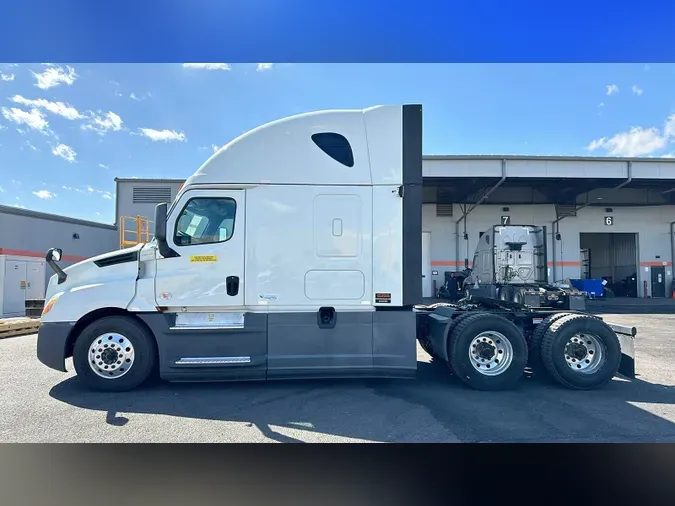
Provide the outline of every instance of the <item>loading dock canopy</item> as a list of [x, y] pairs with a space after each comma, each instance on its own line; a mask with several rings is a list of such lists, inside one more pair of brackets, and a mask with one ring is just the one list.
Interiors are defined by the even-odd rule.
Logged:
[[479, 203], [503, 205], [530, 204], [556, 204], [585, 206], [636, 205], [675, 205], [675, 159], [640, 159], [584, 157], [442, 156], [425, 156], [423, 165], [424, 183], [424, 202], [442, 204], [474, 204]]

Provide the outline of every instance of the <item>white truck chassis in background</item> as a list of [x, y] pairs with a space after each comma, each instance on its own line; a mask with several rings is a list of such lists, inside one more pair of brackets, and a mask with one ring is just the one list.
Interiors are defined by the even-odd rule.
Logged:
[[549, 277], [546, 227], [530, 225], [497, 225], [483, 232], [476, 247], [471, 268], [462, 283], [462, 291], [466, 297], [473, 295], [513, 302], [532, 307], [545, 307], [562, 310], [585, 310], [585, 296], [572, 287], [566, 288], [549, 283]]
[[218, 151], [185, 183], [173, 203], [156, 206], [155, 237], [150, 243], [101, 255], [61, 270], [57, 263], [63, 252], [53, 247], [45, 258], [56, 273], [50, 280], [37, 343], [37, 358], [48, 367], [66, 372], [65, 361], [69, 356], [83, 385], [101, 391], [125, 391], [139, 386], [154, 374], [171, 381], [217, 381], [310, 378], [380, 377], [413, 378], [417, 369], [416, 340], [432, 355], [448, 362], [453, 372], [471, 387], [490, 390], [514, 387], [529, 365], [571, 388], [595, 388], [610, 380], [619, 370], [630, 377], [634, 374], [632, 344], [636, 329], [608, 325], [593, 315], [536, 311], [506, 302], [472, 299], [453, 305], [421, 306], [422, 164], [422, 108], [417, 104], [307, 113], [269, 123], [240, 136]]

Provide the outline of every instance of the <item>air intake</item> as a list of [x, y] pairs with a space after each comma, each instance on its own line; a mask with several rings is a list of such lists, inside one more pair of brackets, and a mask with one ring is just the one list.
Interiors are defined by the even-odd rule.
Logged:
[[452, 217], [453, 215], [453, 205], [451, 204], [436, 204], [436, 216], [441, 217]]
[[171, 202], [171, 187], [133, 187], [133, 203], [147, 203], [154, 204], [166, 202]]

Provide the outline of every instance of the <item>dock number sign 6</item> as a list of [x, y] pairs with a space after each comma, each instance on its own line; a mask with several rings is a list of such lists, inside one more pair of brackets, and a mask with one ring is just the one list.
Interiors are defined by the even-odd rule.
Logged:
[[604, 219], [604, 224], [607, 226], [613, 226], [613, 216], [605, 216]]

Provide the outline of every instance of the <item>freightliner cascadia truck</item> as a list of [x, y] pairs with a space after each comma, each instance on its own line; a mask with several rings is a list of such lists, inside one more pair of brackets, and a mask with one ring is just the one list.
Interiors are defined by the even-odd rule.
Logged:
[[260, 126], [233, 140], [211, 156], [185, 183], [172, 202], [156, 206], [154, 238], [148, 243], [100, 255], [63, 269], [57, 264], [63, 253], [57, 246], [46, 253], [46, 260], [55, 272], [49, 283], [37, 341], [37, 357], [45, 366], [65, 372], [69, 357], [82, 385], [100, 392], [133, 390], [154, 375], [169, 381], [212, 381], [371, 377], [414, 378], [417, 365], [417, 342], [434, 357], [448, 364], [451, 373], [473, 388], [489, 390], [513, 388], [529, 367], [570, 388], [597, 388], [619, 372], [632, 376], [634, 328], [609, 324], [590, 314], [536, 310], [513, 303], [472, 297], [457, 304], [423, 304], [421, 290], [422, 268], [422, 106], [416, 105], [374, 107], [363, 110], [328, 110], [291, 116]]

